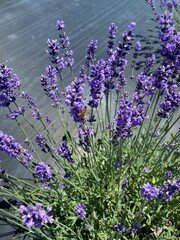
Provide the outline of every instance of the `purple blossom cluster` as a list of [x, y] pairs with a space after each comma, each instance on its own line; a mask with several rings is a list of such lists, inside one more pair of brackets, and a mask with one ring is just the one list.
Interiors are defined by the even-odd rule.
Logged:
[[39, 133], [36, 137], [36, 141], [41, 148], [44, 148], [46, 144], [46, 140], [42, 133]]
[[59, 39], [58, 41], [57, 39], [53, 40], [48, 39], [48, 42], [47, 40], [49, 50], [46, 50], [46, 51], [49, 55], [50, 62], [54, 64], [56, 69], [58, 73], [60, 73], [67, 67], [72, 67], [74, 64], [74, 58], [70, 57], [73, 55], [73, 51], [68, 49], [70, 45], [69, 37], [67, 36], [65, 30], [64, 32], [65, 26], [64, 21], [60, 21], [59, 19], [56, 23], [56, 27], [59, 32], [60, 30]]
[[75, 160], [72, 156], [72, 152], [70, 148], [68, 146], [66, 141], [65, 141], [61, 144], [60, 145], [58, 149], [57, 148], [57, 153], [63, 158], [67, 159], [69, 161], [67, 162], [74, 163], [75, 161]]
[[167, 171], [166, 174], [167, 179], [171, 179], [172, 177], [172, 172], [171, 171]]
[[[136, 65], [138, 56], [140, 55], [140, 51], [142, 50], [141, 42], [139, 41], [137, 41], [134, 48], [135, 52], [134, 51], [133, 56], [132, 65], [131, 65], [133, 69]], [[131, 76], [132, 80], [134, 77], [135, 76]]]
[[84, 89], [85, 85], [84, 83], [87, 78], [87, 77], [83, 68], [80, 68], [79, 74], [79, 78], [75, 78], [73, 82], [68, 86], [66, 88], [66, 98], [65, 102], [67, 106], [70, 106], [70, 113], [73, 118], [75, 122], [80, 122], [80, 123], [85, 121], [85, 119], [81, 114], [85, 107], [86, 107], [85, 104], [84, 99], [85, 101], [84, 93]]
[[20, 107], [18, 110], [16, 110], [12, 111], [10, 115], [7, 115], [7, 117], [12, 119], [13, 120], [17, 119], [19, 116], [24, 114], [25, 110], [25, 106]]
[[163, 63], [165, 67], [171, 73], [169, 73], [173, 79], [177, 78], [179, 76], [180, 70], [179, 65], [180, 45], [180, 33], [178, 33], [175, 31], [175, 27], [173, 23], [173, 14], [169, 13], [165, 13], [160, 16], [160, 24], [161, 32], [159, 36], [162, 46], [162, 51], [161, 53], [164, 58], [164, 62]]
[[164, 8], [165, 7], [167, 7], [168, 11], [172, 13], [173, 13], [175, 9], [177, 9], [180, 4], [179, 0], [160, 0], [160, 6]]
[[76, 211], [78, 215], [81, 219], [84, 219], [85, 218], [87, 213], [86, 214], [85, 208], [86, 208], [85, 204], [81, 204], [79, 203], [76, 208]]
[[91, 126], [89, 127], [85, 127], [82, 125], [80, 125], [78, 133], [79, 139], [80, 140], [80, 144], [83, 148], [85, 152], [89, 152], [90, 150], [90, 137], [94, 134], [94, 130]]
[[42, 75], [40, 79], [44, 90], [47, 96], [51, 98], [53, 101], [53, 102], [52, 106], [56, 108], [60, 105], [61, 100], [60, 95], [60, 93], [58, 89], [58, 83], [57, 72], [56, 68], [52, 67], [53, 66], [50, 66], [46, 67], [46, 76]]
[[106, 62], [103, 60], [99, 60], [96, 65], [91, 65], [91, 73], [89, 81], [90, 91], [90, 100], [88, 104], [90, 106], [93, 108], [97, 108], [102, 97], [101, 95], [103, 90], [104, 90], [105, 75], [104, 71], [105, 65], [106, 67]]
[[[126, 226], [125, 226], [120, 223], [118, 223], [118, 224], [114, 226], [116, 232], [120, 232], [124, 233], [128, 231]], [[137, 234], [137, 229], [140, 229], [141, 228], [141, 224], [139, 222], [135, 227], [131, 227], [129, 230], [130, 233]]]
[[144, 103], [146, 102], [145, 97], [149, 96], [153, 96], [155, 93], [154, 85], [155, 83], [155, 77], [154, 79], [153, 75], [148, 76], [142, 73], [137, 76], [137, 82], [136, 89], [134, 93], [134, 101], [138, 103]]
[[[149, 183], [143, 185], [141, 193], [145, 200], [150, 201], [151, 201], [158, 198], [165, 201], [168, 200], [172, 200], [173, 195], [180, 191], [180, 179], [176, 180], [173, 181], [169, 180], [168, 181], [168, 182], [162, 186], [161, 190], [160, 190], [156, 187], [151, 186]], [[169, 171], [168, 173], [168, 178], [172, 176], [172, 173], [171, 175]]]
[[59, 51], [60, 47], [57, 39], [53, 40], [48, 39], [47, 42], [49, 50], [46, 50], [46, 51], [49, 55], [49, 57], [50, 61], [54, 64], [58, 64], [59, 56]]
[[45, 118], [47, 123], [50, 124], [52, 123], [51, 117], [48, 115], [46, 115]]
[[131, 227], [129, 231], [131, 232], [129, 233], [137, 234], [137, 229], [140, 229], [141, 228], [141, 224], [139, 222], [135, 227]]
[[117, 162], [114, 162], [114, 167], [117, 168], [121, 167], [121, 163], [119, 161], [115, 161]]
[[109, 37], [108, 44], [108, 48], [107, 53], [108, 55], [112, 55], [114, 46], [115, 44], [115, 39], [118, 31], [118, 27], [113, 23], [111, 23], [108, 29], [109, 34], [108, 39]]
[[64, 32], [65, 26], [65, 25], [63, 21], [61, 20], [60, 22], [59, 19], [56, 23], [57, 30], [60, 31], [59, 38], [60, 45], [61, 51], [61, 55], [66, 58], [65, 65], [67, 67], [72, 67], [74, 64], [74, 60], [71, 56], [73, 55], [73, 51], [71, 50], [69, 50], [70, 43], [69, 38], [66, 34], [65, 30]]
[[159, 107], [158, 116], [165, 118], [167, 118], [169, 117], [171, 112], [175, 111], [180, 105], [180, 92], [178, 91], [178, 87], [175, 83], [174, 85], [170, 86], [164, 89], [164, 102], [160, 103]]
[[[158, 14], [158, 18], [160, 23], [160, 31], [159, 38], [161, 42], [162, 48], [161, 54], [163, 58], [163, 62], [153, 73], [148, 76], [149, 71], [155, 62], [155, 57], [147, 58], [146, 66], [144, 70], [144, 73], [139, 75], [138, 78], [137, 90], [136, 94], [139, 99], [143, 100], [144, 96], [144, 91], [145, 89], [146, 96], [154, 94], [154, 93], [157, 88], [161, 90], [164, 96], [164, 100], [159, 106], [158, 116], [163, 118], [167, 118], [180, 106], [179, 99], [180, 93], [179, 95], [178, 87], [175, 82], [178, 78], [180, 71], [179, 59], [180, 51], [180, 34], [175, 31], [175, 27], [173, 23], [173, 9], [180, 4], [176, 1], [172, 1], [166, 0], [161, 2], [161, 7], [168, 7], [169, 9], [162, 14]], [[150, 7], [154, 8], [154, 1], [146, 1], [152, 6]], [[143, 84], [146, 84], [145, 79], [149, 80], [148, 86]], [[145, 76], [142, 78], [143, 74]], [[141, 79], [141, 81], [138, 80]]]
[[20, 80], [16, 74], [15, 74], [13, 69], [11, 68], [9, 68], [2, 63], [0, 63], [0, 107], [8, 107], [11, 103], [15, 101], [18, 96], [17, 92], [16, 94], [16, 89], [18, 89], [18, 88], [21, 84]]
[[86, 58], [86, 64], [88, 67], [92, 64], [95, 64], [96, 58], [95, 51], [97, 48], [98, 41], [96, 40], [91, 40], [87, 48], [86, 53], [87, 54], [85, 58]]
[[137, 105], [133, 105], [133, 102], [128, 100], [124, 98], [125, 99], [121, 99], [119, 103], [119, 109], [117, 112], [117, 114], [114, 121], [115, 121], [116, 125], [115, 130], [114, 129], [115, 134], [113, 138], [112, 137], [112, 142], [116, 143], [116, 139], [117, 141], [119, 137], [120, 138], [122, 139], [131, 137], [132, 135], [131, 131], [133, 127], [140, 126], [141, 126], [144, 120], [149, 118], [145, 115], [144, 110], [143, 111], [144, 105], [142, 104]]
[[122, 233], [126, 232], [126, 227], [124, 226], [120, 223], [118, 223], [118, 224], [114, 226], [116, 232], [122, 232]]
[[152, 56], [146, 58], [144, 72], [146, 74], [149, 72], [156, 62], [156, 58], [155, 54], [150, 55]]
[[61, 75], [60, 75], [63, 70], [68, 67], [72, 67], [74, 64], [74, 58], [70, 57], [73, 55], [73, 51], [69, 49], [70, 44], [69, 39], [64, 30], [65, 26], [64, 21], [60, 20], [59, 19], [56, 23], [56, 27], [59, 32], [60, 30], [59, 36], [59, 40], [55, 39], [56, 40], [52, 40], [48, 39], [47, 43], [48, 43], [49, 50], [45, 50], [49, 55], [49, 56], [51, 63], [55, 66], [48, 66], [46, 69], [46, 76], [42, 75], [40, 79], [42, 85], [47, 96], [49, 96], [53, 101], [52, 107], [58, 108], [60, 104], [61, 100], [61, 95], [58, 89], [58, 78], [57, 74], [59, 74], [61, 80], [62, 80]]
[[35, 206], [28, 206], [20, 205], [19, 209], [19, 213], [20, 213], [22, 218], [22, 222], [29, 228], [35, 227], [38, 228], [42, 228], [44, 224], [52, 224], [54, 220], [50, 213], [52, 210], [52, 208], [50, 207], [46, 207], [46, 209], [43, 209], [43, 204], [39, 203], [36, 203]]
[[28, 165], [28, 164], [33, 158], [32, 154], [29, 154], [27, 150], [22, 147], [22, 145], [15, 141], [15, 139], [10, 135], [4, 134], [1, 130], [0, 132], [0, 150], [5, 152], [9, 155], [14, 158], [18, 158], [22, 160], [22, 162], [24, 165]]
[[155, 10], [156, 9], [155, 5], [155, 1], [153, 0], [146, 0], [146, 2], [150, 5], [153, 10]]
[[40, 111], [37, 107], [32, 97], [33, 96], [31, 96], [26, 92], [22, 92], [20, 95], [21, 98], [25, 99], [28, 104], [28, 105], [30, 108], [31, 110], [32, 108], [32, 114], [33, 118], [36, 118], [34, 119], [40, 120], [42, 117], [42, 113], [41, 115]]
[[172, 200], [173, 195], [177, 193], [179, 190], [180, 192], [180, 179], [179, 179], [175, 181], [173, 181], [167, 180], [169, 181], [165, 184], [163, 186], [159, 192], [159, 198], [165, 201], [168, 200]]
[[64, 21], [62, 20], [57, 20], [56, 23], [56, 29], [59, 30], [63, 30], [65, 27]]
[[127, 190], [128, 184], [128, 182], [129, 184], [128, 179], [124, 179], [122, 184], [122, 188], [124, 191]]
[[[128, 26], [130, 30], [127, 33], [126, 30], [123, 34], [123, 42], [119, 42], [118, 47], [114, 50], [111, 49], [111, 53], [109, 59], [105, 62], [107, 62], [107, 66], [106, 67], [108, 70], [108, 80], [107, 82], [107, 78], [105, 82], [107, 83], [108, 82], [108, 88], [106, 85], [106, 89], [113, 89], [115, 86], [118, 91], [122, 86], [126, 84], [126, 80], [124, 71], [128, 63], [126, 59], [126, 56], [131, 49], [132, 47], [132, 42], [135, 38], [135, 36], [133, 32], [132, 32], [135, 28], [137, 23], [131, 22]], [[117, 84], [115, 85], [111, 78], [114, 77], [118, 79], [119, 80]]]
[[36, 166], [34, 170], [34, 171], [38, 176], [41, 179], [42, 183], [42, 187], [44, 188], [49, 185], [50, 181], [51, 181], [52, 177], [51, 167], [43, 162], [39, 162]]
[[151, 186], [148, 182], [147, 184], [145, 184], [143, 185], [141, 193], [144, 198], [146, 199], [144, 200], [151, 201], [155, 199], [158, 198], [159, 193], [159, 189], [156, 187]]

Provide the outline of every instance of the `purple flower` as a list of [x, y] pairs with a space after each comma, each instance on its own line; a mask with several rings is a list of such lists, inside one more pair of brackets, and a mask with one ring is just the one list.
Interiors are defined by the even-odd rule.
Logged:
[[161, 7], [167, 7], [168, 11], [172, 13], [174, 12], [174, 11], [180, 4], [179, 0], [174, 0], [166, 1], [168, 0], [164, 1], [166, 0], [161, 0], [160, 3]]
[[124, 162], [124, 165], [127, 164], [129, 165], [131, 162], [131, 160], [130, 159], [126, 159]]
[[41, 114], [39, 109], [38, 108], [34, 108], [32, 111], [32, 115], [36, 120], [40, 120], [42, 118], [42, 114]]
[[142, 195], [145, 199], [145, 200], [149, 201], [153, 201], [152, 200], [157, 198], [159, 194], [159, 192], [158, 188], [152, 186], [148, 183], [143, 185], [141, 193]]
[[108, 48], [107, 53], [108, 55], [112, 55], [113, 54], [113, 50], [115, 42], [116, 35], [118, 30], [118, 27], [113, 23], [111, 23], [109, 28], [108, 29], [109, 34], [108, 39], [109, 37], [108, 44]]
[[46, 76], [44, 76], [42, 75], [40, 79], [41, 81], [41, 83], [47, 96], [51, 98], [53, 101], [53, 102], [52, 106], [56, 108], [59, 106], [61, 101], [60, 94], [58, 87], [57, 69], [51, 66], [47, 66], [49, 67], [46, 67]]
[[137, 232], [137, 231], [135, 227], [133, 227], [130, 229], [130, 233], [136, 234]]
[[148, 72], [151, 68], [152, 66], [153, 68], [153, 66], [156, 62], [156, 58], [155, 53], [154, 55], [153, 53], [151, 57], [147, 57], [146, 60], [144, 72], [147, 74]]
[[16, 91], [21, 84], [20, 80], [19, 79], [16, 74], [15, 74], [13, 69], [11, 68], [6, 67], [4, 64], [0, 63], [0, 107], [8, 107], [11, 103], [15, 101], [18, 96], [18, 95], [16, 92]]
[[36, 202], [35, 206], [28, 206], [20, 205], [19, 210], [20, 213], [22, 218], [22, 222], [29, 228], [33, 227], [40, 228], [45, 224], [49, 224], [48, 223], [52, 224], [54, 220], [52, 216], [50, 216], [50, 213], [52, 209], [51, 207], [47, 207], [45, 211], [45, 209], [43, 209], [43, 204], [37, 203]]
[[80, 202], [77, 206], [76, 211], [78, 215], [81, 219], [84, 219], [85, 218], [87, 213], [86, 212], [85, 210], [84, 210], [86, 206], [84, 205], [86, 204], [80, 204]]
[[118, 31], [118, 27], [113, 23], [111, 23], [109, 28], [108, 29], [109, 34], [109, 38], [115, 39], [116, 35]]
[[118, 168], [121, 166], [121, 163], [119, 162], [115, 162], [114, 165], [117, 169]]
[[136, 42], [135, 49], [137, 51], [141, 51], [142, 47], [141, 48], [141, 44], [140, 41]]
[[117, 233], [118, 232], [122, 232], [122, 233], [126, 232], [126, 227], [122, 225], [120, 224], [122, 223], [118, 223], [118, 224], [114, 226], [114, 227]]
[[65, 25], [63, 20], [57, 20], [56, 22], [56, 26], [57, 30], [61, 30], [65, 28]]
[[117, 114], [114, 120], [116, 124], [114, 132], [115, 132], [115, 134], [112, 140], [114, 143], [120, 138], [122, 139], [132, 137], [131, 128], [136, 126], [140, 126], [147, 117], [144, 112], [143, 109], [144, 105], [142, 104], [140, 104], [136, 106], [134, 105], [133, 107], [133, 102], [126, 99], [121, 99], [119, 103], [119, 109], [117, 112]]
[[42, 182], [42, 186], [43, 188], [47, 186], [48, 183], [49, 185], [51, 178], [52, 180], [52, 175], [50, 166], [45, 164], [44, 162], [39, 162], [36, 166], [35, 168], [35, 172], [41, 180]]
[[46, 145], [46, 141], [42, 133], [39, 133], [36, 137], [36, 141], [41, 148], [44, 148]]
[[84, 83], [87, 77], [83, 68], [81, 68], [79, 73], [80, 77], [79, 78], [75, 78], [73, 82], [68, 86], [66, 87], [66, 91], [65, 95], [66, 97], [65, 104], [66, 102], [67, 106], [70, 106], [70, 112], [71, 116], [73, 116], [75, 122], [84, 122], [85, 120], [84, 116], [82, 116], [82, 111], [84, 111], [86, 107], [84, 101], [85, 100], [84, 93], [84, 87], [85, 87]]
[[124, 32], [123, 35], [123, 39], [124, 43], [123, 48], [124, 46], [125, 50], [130, 50], [131, 49], [131, 45], [133, 44], [127, 44], [128, 42], [135, 39], [135, 37], [134, 32], [133, 34], [130, 30], [129, 32]]
[[57, 150], [57, 153], [63, 158], [67, 159], [70, 163], [74, 163], [75, 161], [75, 160], [72, 156], [72, 152], [70, 148], [68, 146], [66, 141], [64, 141]]
[[42, 118], [42, 114], [41, 114], [39, 109], [37, 108], [33, 99], [32, 96], [31, 96], [26, 92], [22, 92], [20, 95], [21, 98], [25, 99], [28, 105], [32, 110], [32, 114], [33, 118], [38, 119], [36, 120], [40, 120]]
[[178, 86], [176, 85], [171, 85], [173, 86], [168, 86], [168, 87], [164, 89], [164, 98], [165, 98], [164, 102], [160, 103], [159, 107], [160, 107], [159, 111], [158, 112], [158, 116], [162, 117], [163, 118], [168, 118], [170, 115], [170, 113], [175, 111], [180, 105], [180, 93], [178, 91]]
[[171, 179], [172, 177], [172, 172], [171, 171], [167, 171], [166, 174], [167, 179]]
[[154, 0], [146, 0], [146, 2], [150, 5], [153, 10], [155, 10], [155, 4]]
[[88, 104], [90, 106], [93, 108], [97, 108], [99, 104], [100, 100], [102, 96], [101, 97], [102, 92], [104, 89], [105, 74], [104, 70], [106, 63], [104, 60], [99, 60], [96, 65], [91, 65], [91, 73], [89, 81], [90, 91], [90, 96], [91, 98]]
[[96, 40], [91, 40], [87, 48], [86, 52], [87, 54], [85, 58], [86, 58], [86, 64], [89, 68], [90, 65], [95, 63], [96, 59], [95, 51], [97, 48], [98, 41]]
[[31, 154], [30, 155], [26, 149], [25, 149], [17, 142], [15, 140], [12, 136], [5, 134], [1, 131], [0, 132], [0, 150], [5, 152], [11, 156], [11, 157], [21, 159], [23, 164], [27, 165], [32, 159], [34, 157]]
[[131, 30], [134, 30], [136, 27], [136, 23], [135, 22], [131, 22], [128, 26]]
[[70, 179], [71, 175], [66, 169], [65, 171], [64, 178]]
[[73, 51], [71, 50], [69, 50], [70, 44], [69, 38], [66, 34], [66, 32], [62, 31], [61, 32], [59, 35], [59, 39], [61, 51], [61, 56], [65, 58], [66, 59], [65, 63], [66, 67], [72, 67], [74, 64], [74, 58], [71, 58], [72, 54], [73, 56]]
[[146, 173], [150, 172], [149, 171], [148, 167], [144, 167], [144, 172]]
[[46, 118], [46, 122], [49, 124], [53, 123], [52, 122], [52, 121], [49, 115], [46, 115], [45, 118]]
[[134, 102], [141, 103], [139, 104], [144, 104], [145, 102], [145, 97], [149, 96], [153, 96], [155, 93], [154, 86], [155, 82], [155, 78], [152, 75], [148, 76], [145, 74], [142, 73], [137, 76], [137, 82], [136, 89], [134, 93]]
[[140, 229], [141, 228], [141, 224], [139, 222], [136, 226], [137, 229]]
[[7, 116], [7, 117], [12, 119], [13, 120], [17, 119], [20, 115], [23, 115], [25, 111], [25, 107], [23, 106], [21, 107], [17, 110], [12, 111], [10, 115]]
[[177, 193], [179, 190], [180, 192], [180, 179], [175, 181], [170, 181], [170, 180], [166, 183], [168, 184], [164, 184], [159, 193], [159, 198], [165, 201], [168, 200], [172, 200], [173, 195]]
[[123, 190], [127, 190], [128, 182], [128, 180], [126, 179], [124, 179], [122, 184], [122, 188]]
[[49, 54], [50, 60], [51, 62], [56, 64], [58, 63], [59, 55], [58, 57], [59, 51], [59, 44], [57, 39], [53, 40], [48, 39], [48, 42], [47, 40], [49, 50], [47, 50], [45, 51]]

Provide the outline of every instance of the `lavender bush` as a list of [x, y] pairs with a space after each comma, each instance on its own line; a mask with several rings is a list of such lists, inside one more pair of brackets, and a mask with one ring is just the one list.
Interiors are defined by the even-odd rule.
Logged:
[[[142, 49], [141, 42], [136, 40], [135, 33], [136, 23], [130, 22], [121, 39], [117, 38], [118, 28], [113, 22], [108, 28], [107, 55], [106, 59], [96, 59], [98, 40], [91, 40], [86, 51], [85, 65], [80, 67], [78, 74], [74, 78], [73, 67], [75, 63], [68, 36], [65, 31], [65, 24], [62, 20], [55, 23], [59, 38], [54, 40], [48, 39], [48, 48], [47, 53], [51, 62], [40, 79], [45, 93], [50, 99], [50, 105], [54, 108], [61, 123], [63, 133], [61, 138], [56, 139], [57, 128], [49, 115], [43, 115], [38, 108], [30, 94], [21, 90], [21, 81], [12, 69], [0, 63], [0, 107], [9, 109], [8, 119], [16, 122], [24, 137], [24, 143], [20, 143], [12, 136], [0, 131], [0, 149], [22, 164], [22, 168], [26, 168], [32, 176], [32, 182], [10, 174], [3, 169], [0, 170], [1, 182], [1, 199], [7, 203], [8, 209], [0, 209], [0, 216], [10, 224], [18, 227], [20, 234], [15, 238], [42, 239], [108, 239], [180, 239], [179, 202], [180, 179], [179, 174], [180, 145], [179, 138], [180, 134], [178, 126], [179, 117], [178, 110], [180, 103], [179, 83], [180, 61], [180, 33], [178, 33], [178, 22], [173, 22], [177, 15], [179, 5], [178, 1], [159, 1], [164, 13], [160, 13], [154, 1], [146, 1], [152, 7], [159, 22], [160, 31], [158, 37], [161, 47], [161, 61], [157, 64], [155, 53], [144, 59], [144, 67], [137, 71], [138, 62]], [[68, 70], [72, 73], [73, 81], [69, 86], [63, 86], [63, 72]], [[130, 84], [135, 86], [133, 94], [128, 92]], [[26, 129], [31, 129], [34, 135], [33, 140]], [[71, 114], [72, 122], [68, 120], [66, 110]], [[21, 124], [21, 119], [25, 119], [26, 127]], [[69, 127], [73, 124], [74, 131]], [[131, 77], [127, 74], [131, 70]], [[45, 163], [42, 159], [49, 159]], [[128, 57], [129, 52], [132, 58]]]

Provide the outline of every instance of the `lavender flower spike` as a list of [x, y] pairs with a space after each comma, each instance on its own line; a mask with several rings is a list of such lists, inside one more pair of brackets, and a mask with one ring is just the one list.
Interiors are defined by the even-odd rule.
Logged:
[[145, 184], [143, 185], [141, 193], [142, 195], [145, 199], [145, 200], [149, 201], [153, 201], [152, 200], [157, 198], [159, 194], [159, 189], [150, 185], [148, 182], [147, 184]]
[[84, 93], [84, 89], [85, 85], [84, 84], [85, 80], [87, 77], [85, 73], [83, 68], [80, 68], [79, 75], [80, 76], [79, 78], [75, 78], [73, 82], [68, 86], [66, 88], [66, 97], [65, 104], [66, 102], [67, 106], [70, 106], [70, 112], [71, 116], [73, 116], [75, 122], [84, 122], [84, 120], [81, 116], [81, 112], [85, 107], [84, 99], [85, 101]]
[[69, 161], [67, 162], [74, 163], [75, 161], [75, 160], [72, 156], [72, 152], [70, 148], [68, 146], [66, 141], [64, 141], [57, 150], [57, 153], [63, 158], [67, 159]]
[[39, 203], [36, 203], [35, 206], [28, 206], [20, 205], [19, 210], [20, 215], [21, 213], [22, 218], [22, 222], [29, 228], [34, 227], [38, 228], [42, 228], [43, 225], [48, 223], [52, 224], [54, 220], [52, 216], [50, 216], [50, 213], [52, 209], [51, 207], [47, 207], [45, 211], [43, 208], [43, 204]]
[[129, 30], [134, 30], [136, 27], [136, 23], [134, 22], [132, 22], [127, 26], [131, 29]]
[[36, 166], [35, 168], [35, 172], [41, 180], [42, 182], [42, 186], [43, 188], [47, 186], [48, 182], [49, 184], [51, 179], [52, 179], [52, 175], [50, 166], [46, 165], [44, 162], [39, 162]]
[[116, 231], [116, 232], [120, 232], [124, 233], [126, 231], [126, 227], [124, 226], [120, 223], [118, 223], [118, 224], [114, 226], [114, 227]]
[[18, 95], [17, 94], [15, 91], [21, 84], [20, 80], [14, 72], [12, 68], [9, 68], [4, 65], [5, 64], [0, 63], [0, 107], [6, 107], [10, 105], [11, 103], [15, 101]]
[[22, 159], [22, 163], [25, 165], [29, 165], [27, 164], [32, 160], [33, 156], [34, 155], [29, 154], [27, 150], [22, 147], [22, 145], [15, 141], [15, 139], [10, 135], [4, 134], [1, 130], [0, 132], [0, 151], [4, 151], [5, 152], [9, 155], [14, 158], [17, 158]]
[[89, 67], [92, 63], [93, 65], [96, 60], [95, 50], [96, 50], [98, 42], [97, 40], [91, 40], [87, 48], [86, 53], [87, 53], [86, 58], [86, 65]]
[[85, 218], [87, 213], [86, 212], [84, 209], [85, 209], [85, 204], [78, 204], [76, 210], [77, 213], [80, 218], [83, 219]]
[[56, 26], [57, 30], [61, 30], [65, 28], [65, 25], [63, 20], [57, 20], [56, 22]]

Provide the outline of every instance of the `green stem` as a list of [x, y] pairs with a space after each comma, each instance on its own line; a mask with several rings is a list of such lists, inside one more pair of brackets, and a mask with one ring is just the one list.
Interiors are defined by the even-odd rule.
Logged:
[[[41, 159], [37, 151], [33, 145], [32, 141], [31, 141], [26, 132], [24, 128], [22, 127], [17, 118], [15, 120], [21, 130], [23, 134], [28, 140], [28, 142], [29, 142], [31, 147], [39, 160], [40, 162], [41, 160]], [[10, 112], [11, 114], [12, 112], [10, 108], [9, 106], [8, 109]]]

